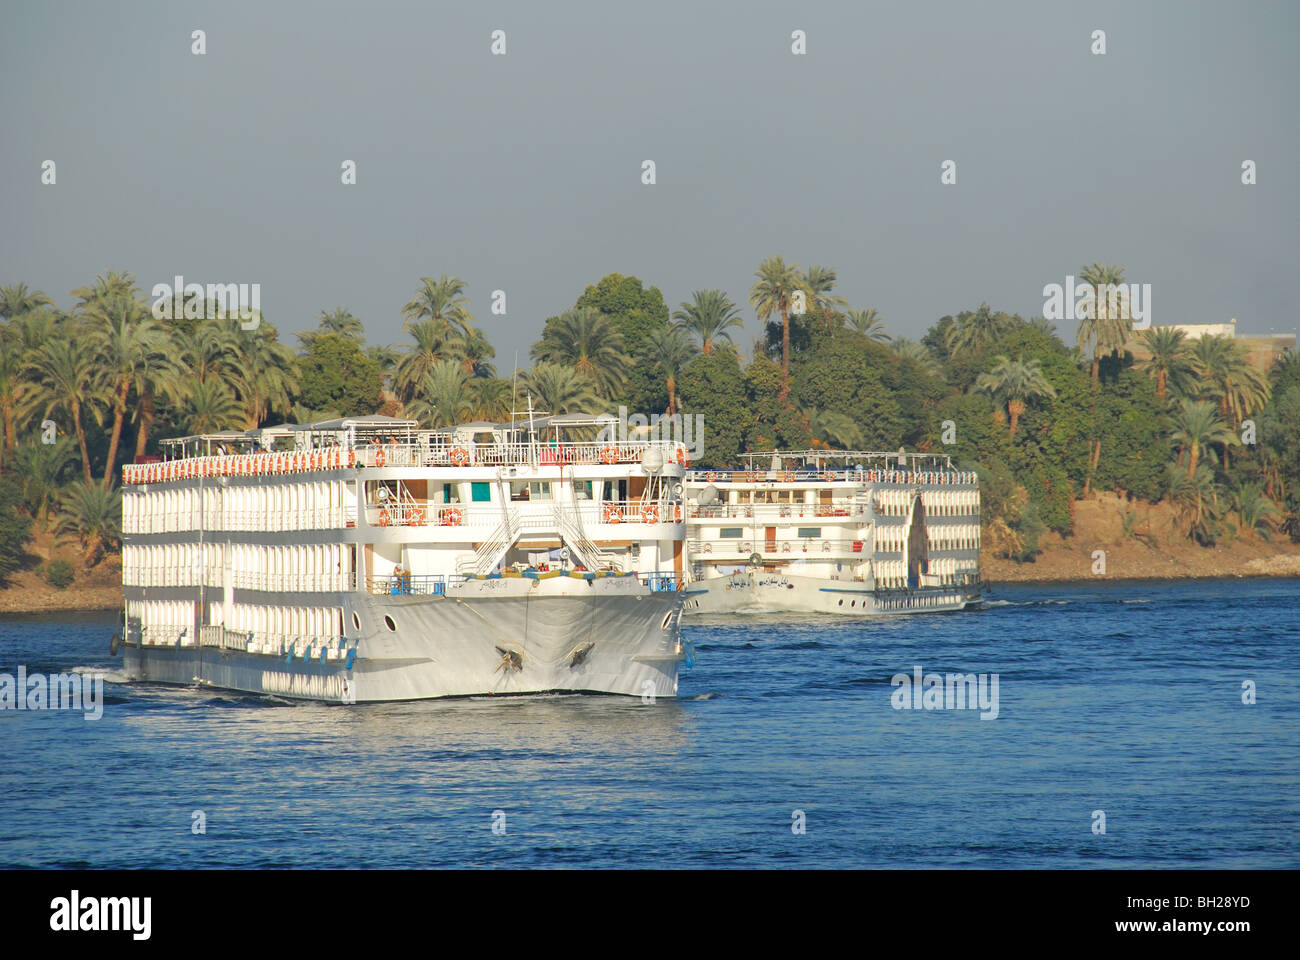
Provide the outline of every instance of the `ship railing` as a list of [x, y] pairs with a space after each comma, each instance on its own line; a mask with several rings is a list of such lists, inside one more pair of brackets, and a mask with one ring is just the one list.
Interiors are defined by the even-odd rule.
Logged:
[[761, 536], [747, 539], [689, 540], [688, 547], [693, 558], [698, 560], [711, 558], [747, 558], [757, 552], [765, 558], [807, 559], [870, 555], [870, 545], [866, 540], [841, 538], [782, 538], [770, 539]]
[[837, 468], [816, 469], [801, 467], [794, 469], [757, 469], [689, 470], [686, 474], [687, 483], [825, 483], [842, 482], [934, 486], [972, 486], [978, 483], [976, 474], [971, 471], [931, 470], [906, 471], [873, 469]]
[[867, 511], [862, 504], [845, 503], [819, 504], [796, 503], [788, 504], [731, 504], [689, 505], [688, 516], [692, 519], [724, 519], [757, 518], [763, 519], [802, 518], [831, 519], [867, 516]]
[[639, 464], [648, 450], [657, 449], [665, 463], [688, 464], [688, 456], [685, 446], [679, 442], [660, 440], [630, 441], [586, 441], [555, 443], [539, 440], [538, 444], [520, 443], [486, 443], [450, 441], [433, 446], [422, 444], [359, 444], [353, 448], [354, 463], [368, 467], [483, 467], [574, 464], [583, 465]]
[[276, 593], [283, 592], [349, 592], [355, 589], [355, 574], [351, 572], [311, 573], [273, 573], [257, 571], [238, 570], [232, 572], [232, 588]]
[[[501, 505], [451, 503], [447, 504], [417, 500], [407, 505], [371, 503], [366, 504], [366, 518], [370, 526], [495, 527], [501, 523]], [[595, 524], [646, 524], [681, 523], [686, 512], [681, 504], [652, 500], [594, 501], [577, 500], [576, 511], [583, 527]], [[555, 529], [554, 505], [556, 500], [538, 500], [512, 501], [508, 507], [517, 524], [526, 529]]]
[[379, 595], [444, 595], [448, 584], [474, 579], [473, 575], [419, 575], [402, 573], [382, 576], [367, 576], [366, 581], [366, 589], [370, 594]]
[[684, 589], [685, 583], [685, 577], [683, 573], [673, 572], [652, 572], [636, 572], [634, 575], [639, 582], [649, 587], [652, 592], [672, 592]]

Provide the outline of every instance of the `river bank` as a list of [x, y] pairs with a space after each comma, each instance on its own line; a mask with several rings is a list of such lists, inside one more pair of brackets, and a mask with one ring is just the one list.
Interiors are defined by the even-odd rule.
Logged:
[[[1180, 533], [1169, 507], [1128, 502], [1110, 493], [1074, 503], [1074, 535], [1066, 539], [1051, 533], [1041, 539], [1042, 552], [1032, 562], [1020, 563], [987, 553], [981, 558], [983, 577], [992, 584], [1073, 582], [1091, 580], [1127, 581], [1235, 577], [1300, 577], [1300, 546], [1281, 536], [1270, 540], [1248, 535], [1224, 538], [1214, 548], [1199, 547]], [[0, 616], [7, 614], [116, 609], [122, 605], [120, 556], [108, 556], [90, 572], [84, 569], [75, 550], [51, 544], [46, 536], [29, 543], [29, 564], [11, 575], [8, 586], [0, 591]], [[66, 559], [73, 563], [77, 578], [67, 589], [57, 590], [37, 574], [36, 566], [50, 559]]]

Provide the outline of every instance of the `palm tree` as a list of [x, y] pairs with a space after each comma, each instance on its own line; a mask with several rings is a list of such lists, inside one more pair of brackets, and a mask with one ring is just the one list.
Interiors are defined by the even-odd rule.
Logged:
[[478, 377], [471, 381], [474, 407], [470, 415], [475, 419], [499, 422], [507, 421], [511, 415], [511, 402], [512, 384], [508, 379], [493, 377]]
[[31, 437], [15, 449], [15, 472], [21, 480], [24, 501], [31, 505], [35, 521], [42, 530], [46, 528], [56, 492], [67, 479], [66, 475], [76, 460], [76, 445], [72, 438], [65, 435], [56, 438], [53, 444], [42, 443], [39, 437]]
[[495, 377], [495, 367], [490, 361], [495, 355], [495, 349], [479, 329], [475, 328], [470, 330], [460, 346], [461, 363], [469, 377], [482, 378]]
[[1188, 535], [1204, 545], [1212, 543], [1218, 533], [1219, 503], [1219, 490], [1213, 479], [1212, 471], [1203, 465], [1191, 474], [1185, 474], [1171, 463], [1167, 468], [1170, 500], [1188, 527]]
[[958, 314], [948, 329], [946, 346], [952, 356], [969, 351], [976, 351], [983, 348], [1010, 329], [1013, 322], [1011, 317], [1003, 313], [993, 312], [987, 303], [982, 303], [976, 311], [964, 311]]
[[39, 305], [29, 310], [28, 305], [49, 299], [42, 294], [27, 294], [23, 283], [0, 290], [8, 290], [9, 305], [6, 309], [26, 311], [13, 315], [0, 329], [0, 428], [3, 432], [0, 448], [0, 465], [4, 455], [12, 455], [16, 446], [18, 433], [29, 417], [38, 407], [38, 391], [28, 377], [27, 362], [37, 347], [57, 336], [57, 320], [53, 312]]
[[475, 399], [466, 373], [458, 362], [451, 360], [436, 360], [430, 367], [423, 377], [416, 395], [407, 406], [408, 413], [424, 425], [434, 428], [462, 422], [473, 407]]
[[902, 360], [906, 359], [914, 362], [926, 373], [931, 376], [942, 377], [942, 370], [940, 362], [930, 349], [923, 344], [915, 342], [905, 338], [900, 338], [890, 342], [890, 350]]
[[847, 315], [848, 326], [872, 340], [880, 342], [886, 342], [891, 340], [890, 335], [885, 332], [884, 321], [875, 308], [848, 310]]
[[1281, 514], [1281, 510], [1275, 502], [1264, 493], [1260, 485], [1256, 483], [1245, 483], [1232, 492], [1233, 504], [1238, 515], [1239, 527], [1243, 532], [1248, 532], [1252, 535], [1261, 534], [1268, 540], [1270, 534], [1269, 521]]
[[11, 321], [34, 311], [43, 306], [53, 306], [53, 301], [42, 291], [29, 291], [25, 283], [9, 285], [0, 285], [0, 318]]
[[780, 313], [782, 324], [782, 377], [789, 380], [790, 342], [789, 313], [793, 296], [798, 291], [808, 292], [804, 286], [804, 279], [796, 264], [786, 265], [781, 255], [763, 260], [756, 274], [757, 281], [750, 290], [750, 303], [755, 309], [758, 319], [766, 323], [774, 313]]
[[[72, 296], [79, 298], [80, 302], [74, 310], [84, 307], [96, 300], [109, 300], [121, 297], [135, 299], [138, 293], [135, 279], [130, 272], [109, 271], [104, 274], [97, 275], [95, 282], [88, 286], [75, 289], [70, 292]], [[176, 291], [177, 296], [181, 296], [181, 291]]]
[[663, 372], [669, 397], [669, 403], [666, 413], [670, 416], [677, 412], [676, 381], [683, 368], [694, 358], [698, 349], [681, 326], [665, 326], [652, 329], [648, 335], [649, 357]]
[[355, 340], [359, 343], [363, 343], [365, 339], [363, 323], [345, 308], [340, 307], [329, 312], [322, 310], [319, 319], [319, 328], [322, 332], [334, 334]]
[[847, 308], [848, 302], [844, 297], [832, 294], [832, 290], [837, 281], [836, 271], [832, 268], [811, 265], [802, 275], [802, 284], [811, 299], [812, 305], [821, 310], [823, 322], [829, 326], [833, 310]]
[[1191, 367], [1204, 387], [1203, 396], [1214, 396], [1218, 398], [1221, 415], [1225, 421], [1237, 425], [1250, 413], [1262, 408], [1268, 401], [1270, 389], [1268, 381], [1248, 362], [1246, 348], [1240, 342], [1227, 337], [1207, 336], [1200, 338], [1193, 347], [1191, 355]]
[[624, 384], [631, 360], [623, 351], [623, 337], [605, 314], [591, 307], [577, 307], [546, 324], [542, 339], [534, 344], [531, 354], [533, 360], [571, 366], [577, 373], [587, 378], [602, 397], [613, 397]]
[[82, 414], [85, 409], [95, 410], [95, 405], [103, 399], [102, 389], [96, 379], [97, 368], [93, 346], [86, 338], [77, 335], [77, 331], [64, 329], [61, 335], [47, 341], [30, 354], [25, 369], [38, 388], [45, 405], [44, 411], [47, 418], [53, 410], [66, 411], [72, 421], [80, 450], [85, 482], [91, 483], [91, 468]]
[[1013, 361], [1004, 355], [999, 355], [991, 371], [978, 375], [975, 386], [976, 391], [986, 393], [1006, 406], [1010, 424], [1010, 438], [1014, 438], [1017, 429], [1019, 417], [1025, 412], [1028, 403], [1040, 397], [1055, 397], [1055, 390], [1042, 374], [1040, 360], [1024, 361], [1022, 356]]
[[727, 331], [731, 328], [743, 328], [743, 320], [740, 316], [736, 305], [723, 290], [695, 290], [692, 303], [682, 302], [679, 309], [671, 317], [700, 339], [702, 352], [707, 356], [712, 354], [716, 342], [724, 340], [730, 344], [733, 340]]
[[275, 327], [263, 321], [252, 331], [240, 330], [237, 335], [242, 361], [239, 370], [228, 379], [238, 393], [243, 408], [245, 429], [252, 429], [261, 425], [269, 416], [272, 409], [287, 413], [291, 405], [291, 397], [299, 391], [300, 387], [297, 357], [288, 345], [280, 342]]
[[443, 359], [460, 359], [459, 344], [449, 327], [435, 319], [425, 319], [410, 323], [406, 328], [416, 342], [399, 357], [393, 377], [396, 393], [405, 401], [413, 397], [420, 384], [436, 362]]
[[1215, 444], [1221, 445], [1225, 451], [1228, 446], [1240, 442], [1235, 433], [1223, 423], [1214, 405], [1209, 402], [1183, 399], [1175, 418], [1175, 429], [1170, 438], [1180, 445], [1179, 463], [1185, 451], [1189, 454], [1187, 476], [1190, 481], [1197, 471], [1201, 453]]
[[189, 432], [194, 434], [213, 433], [241, 426], [245, 418], [241, 405], [233, 393], [220, 378], [214, 375], [194, 382], [187, 396], [183, 415]]
[[1124, 269], [1118, 266], [1094, 263], [1080, 270], [1079, 278], [1091, 288], [1091, 293], [1082, 303], [1076, 337], [1080, 351], [1092, 357], [1091, 376], [1094, 381], [1099, 378], [1099, 359], [1101, 355], [1116, 352], [1124, 347], [1131, 335], [1132, 324], [1127, 296], [1123, 289], [1119, 290], [1113, 309], [1107, 289], [1124, 284]]
[[433, 321], [434, 325], [443, 329], [445, 337], [452, 332], [458, 332], [463, 336], [467, 336], [474, 319], [469, 310], [469, 300], [463, 295], [467, 284], [458, 278], [443, 273], [437, 281], [427, 277], [421, 278], [421, 285], [415, 297], [401, 309], [405, 317], [404, 329], [421, 320]]
[[803, 411], [812, 437], [814, 447], [849, 449], [855, 449], [863, 444], [863, 434], [859, 425], [848, 415], [835, 411], [810, 408]]
[[58, 499], [58, 515], [54, 529], [58, 537], [77, 537], [83, 550], [83, 564], [89, 568], [101, 558], [106, 549], [114, 549], [120, 544], [121, 487], [105, 488], [88, 480], [83, 484], [72, 484]]
[[1166, 397], [1166, 388], [1171, 382], [1177, 392], [1181, 393], [1187, 382], [1190, 365], [1188, 344], [1182, 331], [1168, 327], [1153, 327], [1142, 331], [1139, 335], [1139, 340], [1150, 356], [1137, 364], [1156, 380], [1157, 395], [1163, 401]]
[[139, 300], [116, 296], [108, 299], [94, 299], [86, 307], [83, 313], [88, 335], [99, 354], [102, 380], [112, 411], [113, 421], [102, 483], [105, 488], [112, 484], [123, 425], [126, 418], [128, 396], [144, 369], [158, 367], [167, 362], [171, 340], [166, 330], [152, 319], [145, 303]]
[[570, 413], [593, 413], [600, 402], [590, 380], [573, 367], [542, 360], [538, 362], [520, 377], [518, 389], [520, 393], [530, 393], [537, 407], [553, 414]]

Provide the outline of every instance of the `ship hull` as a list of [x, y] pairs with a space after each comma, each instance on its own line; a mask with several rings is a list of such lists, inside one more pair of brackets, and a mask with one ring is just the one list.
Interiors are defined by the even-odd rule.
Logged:
[[688, 585], [684, 614], [742, 614], [791, 613], [851, 616], [869, 616], [957, 611], [975, 607], [979, 604], [979, 596], [966, 587], [930, 588], [908, 591], [875, 591], [858, 582], [823, 579], [772, 573], [738, 573], [730, 576], [696, 581]]
[[[479, 695], [512, 695], [551, 692], [584, 692], [670, 698], [677, 694], [678, 662], [683, 659], [679, 627], [682, 593], [620, 590], [616, 584], [563, 585], [566, 594], [541, 595], [526, 582], [482, 581], [440, 596], [376, 596], [349, 593], [341, 597], [355, 652], [349, 657], [335, 649], [303, 648], [296, 653], [211, 646], [162, 646], [129, 642], [123, 646], [125, 672], [133, 680], [190, 684], [298, 699], [343, 702], [378, 702]], [[500, 584], [499, 595], [491, 595], [492, 584]]]

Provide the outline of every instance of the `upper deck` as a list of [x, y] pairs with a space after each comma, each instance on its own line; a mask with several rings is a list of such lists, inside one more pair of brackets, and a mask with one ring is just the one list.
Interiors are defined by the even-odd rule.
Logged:
[[600, 433], [614, 421], [606, 417], [568, 416], [540, 418], [503, 424], [477, 422], [436, 430], [419, 430], [416, 421], [376, 416], [192, 436], [161, 441], [164, 457], [156, 462], [127, 464], [123, 468], [123, 484], [167, 483], [204, 478], [273, 476], [355, 469], [440, 469], [470, 476], [477, 469], [492, 477], [507, 467], [573, 467], [569, 475], [581, 478], [627, 476], [639, 468], [676, 473], [688, 463], [686, 446], [674, 440], [600, 440]]

